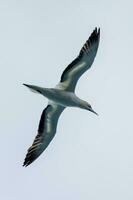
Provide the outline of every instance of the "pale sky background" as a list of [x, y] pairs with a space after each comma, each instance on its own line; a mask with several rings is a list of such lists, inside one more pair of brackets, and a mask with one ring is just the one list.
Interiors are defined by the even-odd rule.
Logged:
[[[40, 199], [51, 200], [127, 200], [133, 200], [133, 60], [133, 4], [131, 0], [103, 0], [99, 1], [81, 0], [76, 1], [64, 0], [53, 1], [39, 0], [26, 0], [21, 1], [0, 0], [0, 63], [1, 71], [0, 75], [1, 89], [0, 118], [1, 122], [0, 131], [0, 150], [1, 154], [0, 177], [0, 200], [36, 200]], [[84, 74], [78, 83], [76, 90], [77, 95], [91, 103], [94, 109], [99, 113], [99, 117], [89, 112], [79, 109], [66, 109], [59, 120], [56, 136], [47, 149], [33, 164], [24, 169], [22, 165], [27, 149], [32, 143], [35, 136], [36, 135], [41, 112], [47, 104], [47, 100], [41, 96], [30, 92], [22, 83], [32, 84], [47, 87], [52, 87], [57, 84], [64, 69], [78, 54], [82, 46], [96, 26], [101, 28], [101, 39], [100, 44], [96, 58], [92, 68]]]

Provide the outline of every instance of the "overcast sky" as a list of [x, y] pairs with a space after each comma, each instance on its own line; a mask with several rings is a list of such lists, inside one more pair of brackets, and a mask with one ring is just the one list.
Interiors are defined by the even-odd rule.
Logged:
[[[133, 51], [132, 47], [133, 43], [133, 5], [131, 0], [113, 0], [109, 1], [105, 0], [98, 1], [82, 0], [61, 0], [55, 1], [37, 0], [26, 0], [20, 1], [0, 0], [0, 65], [1, 69], [0, 78], [1, 85], [0, 116], [1, 123], [0, 128], [0, 150], [1, 154], [0, 177], [0, 200], [38, 200], [36, 199], [55, 200], [129, 200], [133, 200], [133, 60]], [[95, 111], [99, 113], [99, 117], [89, 112], [79, 109], [69, 108], [64, 111], [58, 123], [57, 134], [47, 149], [33, 164], [26, 168], [22, 167], [23, 162], [27, 149], [31, 145], [36, 134], [41, 112], [47, 104], [47, 99], [38, 94], [31, 93], [22, 83], [32, 84], [47, 87], [52, 87], [56, 85], [60, 79], [61, 74], [64, 69], [78, 54], [82, 46], [96, 26], [101, 28], [101, 37], [100, 44], [96, 58], [92, 68], [83, 75], [77, 85], [76, 94], [81, 98], [91, 103]]]

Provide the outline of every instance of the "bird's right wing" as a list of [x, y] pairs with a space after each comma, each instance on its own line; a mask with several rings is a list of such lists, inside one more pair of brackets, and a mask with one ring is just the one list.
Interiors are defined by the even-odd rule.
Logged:
[[43, 111], [41, 117], [38, 130], [38, 133], [32, 145], [28, 150], [23, 166], [27, 166], [32, 163], [35, 159], [37, 159], [40, 155], [47, 147], [53, 138], [56, 132], [56, 128], [58, 120], [58, 119], [60, 115], [63, 111], [65, 108], [59, 105], [52, 103], [46, 107]]
[[60, 88], [68, 91], [72, 91], [72, 93], [75, 89], [75, 85], [76, 87], [77, 82], [83, 73], [88, 70], [91, 66], [95, 58], [98, 48], [100, 37], [100, 29], [95, 28], [95, 29], [92, 33], [89, 38], [81, 49], [81, 50], [77, 58], [70, 63], [64, 71], [63, 71], [60, 82], [57, 86], [57, 88]]

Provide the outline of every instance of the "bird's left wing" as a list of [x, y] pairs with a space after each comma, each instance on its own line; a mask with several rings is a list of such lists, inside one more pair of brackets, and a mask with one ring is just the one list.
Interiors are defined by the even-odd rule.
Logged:
[[28, 150], [23, 166], [27, 166], [32, 163], [35, 159], [37, 159], [40, 155], [47, 147], [53, 138], [56, 132], [56, 128], [58, 120], [58, 119], [60, 115], [63, 111], [65, 108], [59, 105], [52, 103], [46, 107], [43, 111], [41, 117], [38, 129], [38, 133], [32, 145]]
[[100, 35], [100, 29], [95, 28], [95, 29], [92, 33], [89, 38], [84, 45], [81, 50], [78, 56], [73, 62], [69, 64], [65, 70], [63, 71], [60, 82], [57, 86], [57, 88], [59, 88], [70, 91], [74, 91], [75, 89], [76, 84], [78, 80], [83, 73], [90, 68], [95, 58], [97, 51], [99, 43]]

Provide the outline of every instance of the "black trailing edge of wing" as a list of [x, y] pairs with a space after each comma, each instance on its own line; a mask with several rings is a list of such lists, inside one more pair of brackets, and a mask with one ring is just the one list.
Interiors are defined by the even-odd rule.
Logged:
[[66, 72], [67, 72], [74, 66], [79, 62], [82, 57], [84, 53], [88, 53], [90, 48], [93, 44], [94, 43], [98, 41], [99, 41], [100, 35], [100, 29], [99, 27], [98, 31], [96, 27], [94, 30], [87, 41], [86, 42], [80, 51], [80, 52], [77, 58], [71, 62], [63, 72], [61, 78], [60, 82], [63, 82], [64, 80], [64, 79]]
[[28, 150], [26, 157], [24, 161], [23, 166], [27, 167], [29, 165], [35, 160], [37, 159], [40, 154], [35, 151], [35, 148], [36, 150], [37, 148], [39, 152], [39, 145], [43, 142], [43, 137], [45, 126], [44, 128], [45, 124], [44, 121], [45, 123], [46, 114], [47, 112], [50, 107], [50, 105], [48, 105], [43, 111], [41, 116], [38, 129], [38, 133], [34, 140], [33, 144], [32, 145]]

